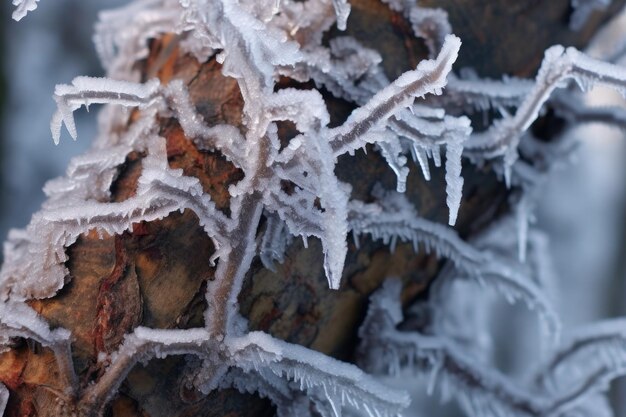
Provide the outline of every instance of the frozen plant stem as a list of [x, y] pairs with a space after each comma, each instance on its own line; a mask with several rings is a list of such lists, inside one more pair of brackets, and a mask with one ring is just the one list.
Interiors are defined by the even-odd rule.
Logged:
[[242, 198], [240, 211], [237, 213], [238, 223], [232, 234], [236, 237], [234, 242], [238, 242], [224, 258], [220, 259], [216, 272], [215, 281], [209, 284], [207, 295], [207, 300], [209, 307], [205, 315], [205, 323], [210, 334], [219, 339], [224, 338], [230, 328], [233, 316], [237, 310], [237, 297], [239, 293], [246, 273], [249, 269], [255, 254], [255, 238], [262, 212], [261, 194], [256, 193], [246, 195]]

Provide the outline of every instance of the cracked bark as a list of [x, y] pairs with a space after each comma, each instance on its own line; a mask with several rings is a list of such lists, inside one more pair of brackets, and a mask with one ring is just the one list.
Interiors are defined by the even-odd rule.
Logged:
[[[101, 239], [94, 233], [84, 235], [68, 249], [69, 282], [54, 298], [29, 303], [54, 325], [72, 330], [74, 363], [83, 385], [97, 378], [103, 370], [96, 353], [115, 351], [124, 334], [137, 325], [159, 328], [188, 328], [202, 325], [206, 283], [215, 273], [208, 260], [214, 249], [193, 213], [187, 210], [158, 221], [136, 225], [132, 233]], [[239, 297], [241, 313], [249, 319], [249, 327], [350, 362], [353, 358], [357, 329], [364, 315], [368, 297], [387, 276], [399, 276], [404, 281], [403, 302], [427, 296], [427, 288], [440, 266], [435, 256], [414, 253], [410, 244], [399, 244], [394, 254], [380, 243], [364, 239], [359, 250], [350, 244], [340, 291], [328, 291], [320, 243], [311, 239], [307, 250], [295, 239], [275, 273], [265, 269], [255, 259]], [[596, 14], [580, 33], [568, 31], [569, 1], [559, 0], [550, 3], [526, 0], [511, 4], [503, 0], [489, 2], [423, 1], [422, 6], [444, 7], [449, 13], [454, 31], [464, 42], [456, 68], [473, 65], [481, 75], [498, 77], [505, 73], [521, 76], [533, 75], [547, 47], [556, 43], [583, 47], [597, 26], [623, 2], [603, 14]], [[185, 358], [174, 357], [135, 366], [106, 413], [111, 416], [271, 416], [275, 412], [268, 401], [232, 390], [216, 391], [205, 397], [183, 385]], [[150, 43], [151, 56], [138, 64], [147, 79], [157, 75], [164, 83], [179, 77], [187, 83], [193, 103], [208, 123], [241, 124], [242, 99], [235, 81], [222, 75], [217, 61], [202, 63], [180, 54], [175, 36], [165, 36]], [[55, 416], [63, 413], [56, 398], [62, 397], [52, 352], [28, 341], [18, 340], [12, 350], [0, 356], [0, 379], [11, 391], [7, 416]], [[391, 80], [427, 56], [423, 42], [412, 37], [409, 23], [376, 0], [354, 0], [347, 33], [382, 53], [384, 68]], [[161, 119], [161, 135], [166, 136], [169, 165], [198, 178], [220, 210], [228, 212], [228, 186], [242, 179], [242, 173], [218, 154], [200, 151], [187, 139], [174, 119]], [[456, 229], [465, 237], [484, 227], [506, 208], [507, 191], [488, 169], [480, 169], [464, 164], [465, 187]], [[336, 171], [340, 179], [353, 185], [353, 197], [367, 201], [373, 184], [378, 181], [388, 188], [395, 188], [395, 177], [377, 152], [359, 153], [354, 157], [342, 156]], [[432, 181], [426, 182], [416, 166], [408, 177], [407, 194], [422, 216], [446, 224], [444, 169], [434, 169]], [[112, 201], [121, 201], [133, 195], [144, 155], [130, 154], [112, 186]], [[354, 106], [324, 93], [334, 126], [346, 118]], [[283, 138], [293, 135], [293, 126], [284, 122], [278, 131]], [[293, 85], [289, 80], [281, 80], [280, 86]]]

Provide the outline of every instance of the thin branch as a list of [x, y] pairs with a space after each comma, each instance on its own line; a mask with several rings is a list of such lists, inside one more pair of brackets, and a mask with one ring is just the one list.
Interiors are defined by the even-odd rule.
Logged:
[[391, 84], [378, 92], [363, 106], [354, 111], [343, 125], [330, 131], [333, 137], [330, 142], [331, 147], [336, 156], [358, 149], [364, 145], [359, 139], [369, 131], [377, 129], [400, 109], [411, 106], [416, 97], [420, 97], [428, 93], [438, 93], [446, 85], [446, 78], [457, 56], [461, 43], [459, 39], [451, 35], [447, 37], [441, 52], [436, 60], [421, 61], [415, 70], [406, 72]]
[[509, 116], [497, 121], [485, 132], [474, 134], [465, 146], [465, 155], [475, 160], [490, 159], [500, 157], [504, 157], [505, 178], [510, 185], [510, 169], [517, 157], [517, 147], [523, 134], [537, 117], [542, 107], [556, 88], [562, 85], [565, 80], [573, 79], [585, 91], [597, 83], [612, 87], [623, 93], [626, 91], [626, 70], [620, 67], [590, 58], [572, 47], [566, 49], [561, 46], [554, 46], [546, 50], [543, 61], [535, 80], [535, 84], [533, 88], [520, 105], [514, 116]]

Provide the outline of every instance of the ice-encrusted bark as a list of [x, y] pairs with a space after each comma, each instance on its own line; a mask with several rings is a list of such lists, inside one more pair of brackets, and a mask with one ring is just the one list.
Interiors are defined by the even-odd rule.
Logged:
[[[0, 303], [0, 352], [5, 351], [12, 338], [22, 338], [36, 341], [43, 346], [48, 347], [53, 351], [58, 369], [59, 375], [64, 392], [69, 397], [73, 397], [77, 394], [78, 386], [78, 380], [74, 370], [71, 354], [71, 334], [68, 330], [60, 328], [51, 330], [48, 324], [29, 306], [21, 302], [10, 301]], [[0, 412], [3, 408], [2, 403], [3, 393], [0, 388]]]

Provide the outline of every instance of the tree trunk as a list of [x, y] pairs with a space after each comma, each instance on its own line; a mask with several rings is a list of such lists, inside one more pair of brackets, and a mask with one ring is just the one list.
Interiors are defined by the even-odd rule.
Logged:
[[[202, 326], [206, 301], [204, 295], [207, 281], [213, 280], [214, 269], [208, 261], [215, 248], [190, 210], [157, 221], [138, 224], [132, 232], [101, 238], [95, 232], [84, 235], [68, 249], [69, 281], [56, 297], [28, 302], [53, 326], [71, 330], [74, 365], [83, 385], [97, 378], [103, 371], [96, 352], [114, 352], [126, 334], [138, 325], [154, 328], [188, 328]], [[378, 241], [364, 240], [358, 248], [351, 242], [340, 290], [328, 290], [320, 242], [310, 239], [307, 248], [297, 239], [288, 248], [284, 262], [272, 272], [255, 259], [239, 297], [240, 309], [251, 330], [261, 330], [292, 343], [303, 345], [350, 363], [354, 358], [358, 328], [364, 316], [368, 297], [390, 275], [404, 280], [403, 301], [407, 304], [427, 295], [429, 285], [441, 266], [436, 256], [414, 251], [410, 244], [398, 244], [394, 252]], [[481, 76], [499, 77], [504, 74], [528, 77], [534, 74], [547, 47], [558, 43], [583, 47], [602, 21], [620, 6], [617, 1], [608, 11], [596, 14], [580, 32], [569, 31], [567, 23], [570, 12], [569, 0], [539, 2], [534, 0], [481, 2], [429, 1], [420, 2], [422, 6], [440, 7], [448, 11], [453, 29], [464, 43], [455, 68], [474, 67]], [[184, 357], [169, 357], [134, 366], [110, 406], [109, 416], [272, 416], [275, 410], [269, 401], [232, 390], [215, 391], [206, 396], [187, 388], [182, 377], [186, 362]], [[243, 101], [236, 81], [221, 74], [221, 65], [213, 58], [203, 63], [179, 52], [177, 36], [166, 35], [150, 42], [150, 57], [138, 65], [146, 80], [156, 76], [164, 83], [177, 78], [184, 80], [196, 107], [208, 124], [227, 123], [240, 126]], [[17, 339], [12, 349], [0, 355], [0, 380], [11, 392], [6, 416], [59, 416], [58, 396], [61, 388], [52, 351], [33, 342]], [[346, 33], [382, 54], [385, 73], [392, 80], [428, 56], [423, 42], [413, 36], [409, 21], [377, 0], [354, 0]], [[160, 134], [166, 138], [169, 165], [197, 178], [220, 210], [229, 211], [228, 187], [241, 179], [244, 174], [219, 154], [197, 150], [174, 119], [162, 118]], [[478, 168], [468, 163], [463, 166], [464, 185], [462, 202], [456, 228], [463, 238], [479, 231], [507, 209], [507, 189], [490, 170]], [[376, 181], [394, 189], [396, 179], [379, 153], [358, 151], [354, 157], [342, 157], [336, 170], [338, 177], [353, 186], [353, 197], [367, 201]], [[443, 169], [434, 169], [432, 181], [426, 182], [419, 170], [413, 169], [407, 181], [407, 196], [425, 219], [446, 223], [448, 212], [445, 203]], [[135, 194], [143, 154], [133, 152], [122, 166], [111, 190], [113, 201], [122, 201]], [[339, 125], [356, 106], [321, 91], [331, 111], [331, 125]], [[283, 139], [293, 136], [295, 127], [285, 123], [279, 125], [279, 136]], [[280, 87], [311, 88], [288, 79], [281, 79]], [[328, 37], [341, 34], [333, 29]]]

